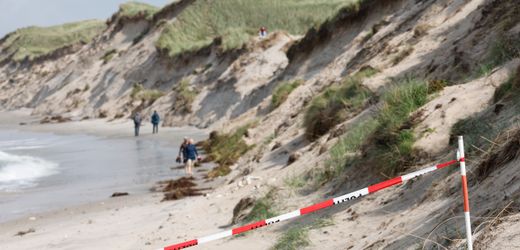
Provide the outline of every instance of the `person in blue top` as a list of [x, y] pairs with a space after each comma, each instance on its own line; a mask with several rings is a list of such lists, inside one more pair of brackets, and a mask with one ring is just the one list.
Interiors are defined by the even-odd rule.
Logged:
[[153, 134], [158, 133], [158, 126], [160, 122], [160, 117], [157, 112], [158, 111], [154, 111], [151, 117], [151, 122], [153, 126]]
[[183, 148], [184, 152], [183, 153], [183, 157], [185, 157], [184, 161], [185, 163], [185, 170], [187, 175], [191, 176], [193, 175], [192, 170], [195, 161], [200, 159], [195, 145], [193, 139], [189, 139], [186, 144]]

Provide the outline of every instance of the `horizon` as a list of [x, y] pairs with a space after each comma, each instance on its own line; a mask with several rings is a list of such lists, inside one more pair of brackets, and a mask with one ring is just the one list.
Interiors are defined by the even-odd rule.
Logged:
[[[0, 0], [0, 8], [4, 12], [0, 17], [0, 38], [4, 37], [8, 34], [22, 28], [34, 26], [43, 27], [53, 26], [68, 23], [94, 19], [103, 20], [107, 19], [116, 12], [121, 4], [130, 1], [124, 0], [97, 0], [93, 1], [83, 0], [49, 0], [45, 1], [25, 0]], [[140, 0], [139, 2], [150, 4], [159, 7], [163, 7], [172, 0]]]

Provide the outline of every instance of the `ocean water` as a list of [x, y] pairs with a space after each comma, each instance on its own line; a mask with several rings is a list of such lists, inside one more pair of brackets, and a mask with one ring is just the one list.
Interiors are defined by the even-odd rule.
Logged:
[[128, 192], [132, 195], [147, 192], [156, 181], [180, 176], [184, 174], [181, 170], [171, 170], [179, 148], [175, 145], [179, 144], [183, 135], [187, 133], [196, 139], [202, 139], [204, 134], [191, 131], [179, 133], [179, 137], [172, 142], [166, 143], [159, 140], [135, 138], [131, 137], [118, 139], [105, 138], [85, 135], [58, 135], [50, 133], [36, 133], [16, 131], [0, 131], [0, 222], [69, 206], [104, 200], [115, 192]]

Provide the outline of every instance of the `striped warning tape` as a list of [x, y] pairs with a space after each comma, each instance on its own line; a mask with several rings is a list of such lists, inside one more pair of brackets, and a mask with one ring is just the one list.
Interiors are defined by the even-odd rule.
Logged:
[[[160, 250], [177, 250], [203, 244], [212, 241], [239, 234], [262, 227], [291, 219], [296, 217], [314, 212], [335, 205], [348, 201], [353, 200], [389, 187], [400, 184], [411, 179], [457, 163], [457, 160], [453, 160], [448, 162], [443, 163], [417, 171], [376, 184], [370, 186], [332, 199], [290, 212], [269, 219], [263, 220], [226, 231], [200, 238], [162, 248]], [[465, 161], [462, 157], [460, 161]]]

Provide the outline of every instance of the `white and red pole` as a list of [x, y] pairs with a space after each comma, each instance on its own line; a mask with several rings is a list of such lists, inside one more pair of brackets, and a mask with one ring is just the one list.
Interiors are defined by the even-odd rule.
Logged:
[[464, 206], [464, 212], [466, 232], [468, 250], [473, 250], [472, 241], [472, 235], [470, 215], [469, 199], [468, 190], [465, 161], [463, 136], [458, 136], [458, 147], [459, 145], [458, 154], [462, 183], [463, 192]]

